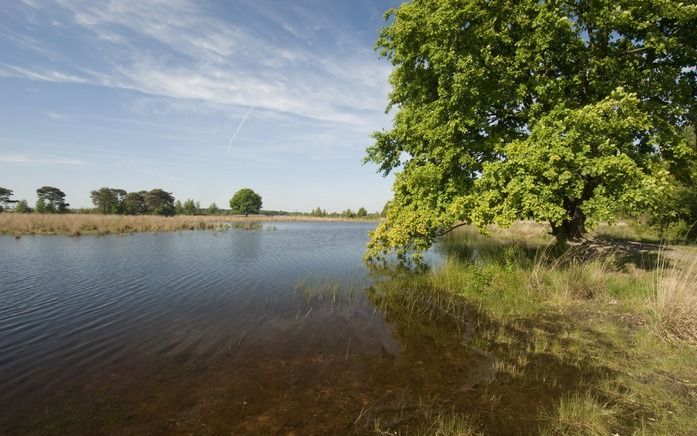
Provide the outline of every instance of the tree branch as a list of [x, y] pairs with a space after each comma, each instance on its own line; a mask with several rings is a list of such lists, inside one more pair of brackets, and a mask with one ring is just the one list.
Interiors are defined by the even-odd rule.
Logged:
[[456, 225], [449, 228], [449, 229], [438, 232], [435, 235], [435, 237], [439, 237], [443, 236], [457, 228], [471, 224], [468, 222], [463, 222]]

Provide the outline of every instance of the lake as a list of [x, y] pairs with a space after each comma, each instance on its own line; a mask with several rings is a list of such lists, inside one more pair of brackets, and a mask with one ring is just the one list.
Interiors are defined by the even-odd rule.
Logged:
[[[15, 434], [357, 434], [369, 431], [370, 419], [397, 419], [393, 410], [421, 398], [445, 398], [485, 375], [488, 359], [461, 346], [457, 336], [444, 345], [425, 334], [409, 333], [409, 327], [378, 309], [367, 292], [374, 280], [361, 258], [374, 223], [267, 223], [255, 230], [201, 231], [82, 237], [44, 236], [0, 237], [0, 433]], [[435, 250], [427, 256], [430, 263], [438, 263], [441, 257]], [[437, 358], [446, 345], [450, 358]]]

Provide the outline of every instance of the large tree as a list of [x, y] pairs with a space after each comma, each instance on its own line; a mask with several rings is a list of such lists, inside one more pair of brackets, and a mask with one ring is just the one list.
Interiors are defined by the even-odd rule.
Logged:
[[561, 241], [581, 237], [588, 222], [612, 218], [617, 210], [634, 211], [650, 209], [663, 190], [669, 173], [679, 173], [687, 157], [695, 153], [681, 134], [683, 127], [695, 121], [697, 41], [697, 6], [691, 3], [656, 0], [491, 0], [414, 0], [388, 12], [389, 23], [382, 31], [375, 47], [393, 64], [388, 109], [396, 109], [392, 129], [374, 133], [375, 143], [368, 148], [366, 160], [376, 163], [383, 174], [397, 170], [388, 217], [373, 234], [368, 255], [389, 251], [424, 250], [436, 236], [461, 223], [508, 225], [516, 219], [532, 219], [550, 223], [553, 234]]
[[123, 213], [130, 215], [141, 215], [146, 213], [145, 196], [148, 193], [145, 191], [141, 191], [139, 192], [131, 192], [126, 195], [123, 201]]
[[69, 204], [65, 202], [66, 194], [58, 188], [50, 186], [44, 186], [36, 190], [38, 199], [37, 202], [37, 212], [44, 213], [67, 213], [68, 211]]
[[262, 206], [262, 199], [260, 195], [256, 193], [251, 189], [247, 188], [243, 188], [236, 192], [229, 202], [232, 213], [239, 214], [243, 214], [246, 216], [249, 214], [259, 214]]
[[172, 194], [161, 189], [157, 188], [147, 192], [144, 196], [144, 202], [146, 211], [148, 214], [169, 216], [175, 215], [175, 200]]
[[119, 214], [123, 212], [123, 202], [127, 194], [126, 190], [103, 187], [99, 189], [91, 192], [91, 198], [93, 203], [102, 214]]
[[12, 190], [5, 188], [0, 187], [0, 212], [3, 212], [8, 206], [18, 202], [15, 200], [10, 199], [14, 194]]

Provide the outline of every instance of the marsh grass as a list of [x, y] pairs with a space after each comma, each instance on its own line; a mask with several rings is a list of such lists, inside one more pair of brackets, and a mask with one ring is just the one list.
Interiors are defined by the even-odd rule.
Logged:
[[620, 247], [592, 240], [560, 252], [530, 231], [518, 242], [513, 235], [492, 231], [488, 239], [467, 228], [448, 236], [440, 245], [448, 258], [442, 265], [426, 272], [397, 275], [376, 285], [371, 294], [383, 311], [406, 314], [390, 319], [418, 326], [420, 317], [433, 321], [424, 328], [445, 319], [463, 340], [465, 345], [492, 355], [493, 378], [474, 386], [475, 399], [452, 412], [477, 415], [477, 428], [485, 433], [572, 434], [694, 434], [697, 424], [697, 348], [694, 344], [697, 278], [697, 255], [681, 247], [666, 247], [667, 254], [656, 253], [653, 245], [640, 245], [642, 256], [628, 256], [635, 245], [623, 242]]
[[616, 425], [615, 418], [618, 412], [610, 403], [600, 401], [590, 391], [575, 393], [561, 398], [558, 405], [553, 411], [543, 411], [543, 418], [548, 424], [542, 429], [541, 434], [558, 436], [573, 435], [602, 436], [612, 434], [612, 430]]
[[138, 232], [165, 232], [189, 230], [225, 230], [231, 227], [253, 230], [261, 227], [261, 222], [342, 221], [347, 220], [336, 218], [324, 218], [300, 216], [229, 216], [225, 215], [209, 216], [180, 216], [169, 217], [146, 215], [131, 216], [127, 215], [69, 214], [34, 214], [0, 213], [0, 234], [20, 235], [35, 234], [61, 234], [73, 236], [79, 236], [85, 234], [124, 234]]
[[655, 275], [649, 295], [647, 303], [651, 312], [654, 325], [659, 334], [670, 340], [686, 341], [697, 345], [697, 257], [692, 255], [692, 259], [685, 262], [668, 264], [664, 259], [656, 270]]

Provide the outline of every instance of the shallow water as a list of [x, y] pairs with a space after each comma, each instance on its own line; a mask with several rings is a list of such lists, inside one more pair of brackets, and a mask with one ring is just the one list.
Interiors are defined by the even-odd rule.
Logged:
[[[0, 433], [75, 434], [216, 434], [285, 434], [360, 433], [368, 429], [358, 426], [364, 417], [405, 403], [405, 398], [432, 397], [460, 389], [485, 375], [486, 359], [463, 349], [457, 356], [424, 365], [430, 354], [437, 355], [429, 338], [411, 334], [378, 311], [364, 291], [372, 281], [361, 259], [372, 223], [274, 223], [255, 230], [234, 229], [223, 232], [144, 233], [125, 236], [91, 236], [75, 238], [55, 236], [0, 237]], [[440, 257], [432, 252], [428, 260], [438, 262]]]

